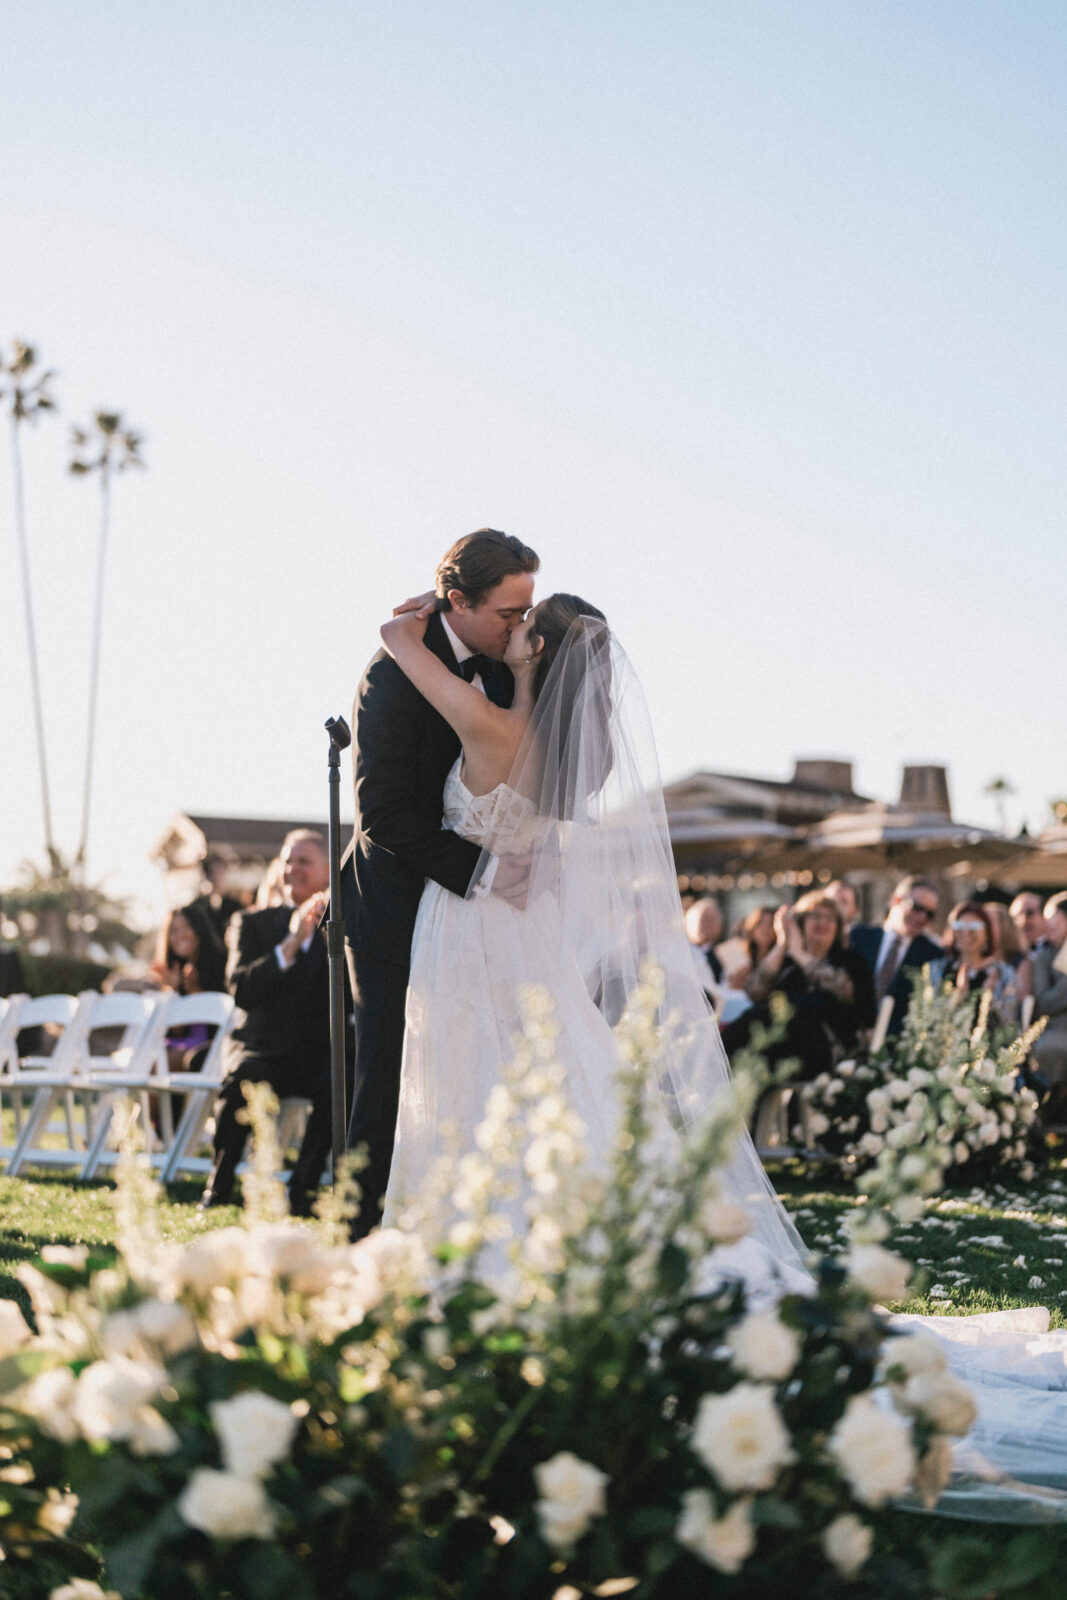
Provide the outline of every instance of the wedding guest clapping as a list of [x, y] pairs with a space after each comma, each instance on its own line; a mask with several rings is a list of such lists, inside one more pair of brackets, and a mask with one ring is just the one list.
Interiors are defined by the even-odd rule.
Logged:
[[1062, 1121], [1067, 1101], [1067, 891], [1054, 896], [1044, 905], [1043, 916], [1047, 936], [1034, 947], [1030, 957], [1036, 1018], [1047, 1017], [1045, 1030], [1033, 1045], [1032, 1052], [1038, 1071], [1053, 1093], [1052, 1118]]
[[987, 908], [979, 902], [973, 900], [959, 903], [952, 909], [943, 940], [944, 955], [931, 963], [931, 975], [936, 984], [953, 986], [961, 992], [976, 996], [989, 990], [994, 1019], [1006, 1025], [1015, 1024], [1018, 1014], [1018, 992], [1014, 968], [996, 956], [996, 937], [993, 921]]
[[873, 1026], [875, 1011], [872, 978], [863, 959], [844, 945], [841, 913], [836, 903], [820, 891], [812, 891], [791, 907], [780, 907], [774, 918], [775, 943], [756, 968], [745, 987], [754, 1007], [723, 1031], [724, 1043], [731, 1054], [747, 1042], [755, 1023], [769, 1021], [771, 994], [782, 993], [792, 1009], [784, 1040], [771, 1051], [771, 1060], [799, 1058], [798, 1078], [811, 1079], [857, 1049], [860, 1033]]
[[183, 995], [225, 989], [225, 948], [216, 931], [213, 923], [196, 901], [168, 914], [160, 930], [155, 958], [150, 965], [162, 988]]

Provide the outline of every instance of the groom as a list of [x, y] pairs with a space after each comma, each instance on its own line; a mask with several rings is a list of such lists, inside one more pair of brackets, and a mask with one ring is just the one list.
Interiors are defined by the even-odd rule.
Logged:
[[[368, 1163], [360, 1175], [362, 1206], [351, 1231], [359, 1239], [378, 1224], [390, 1169], [397, 1116], [407, 980], [416, 914], [427, 877], [462, 897], [468, 893], [482, 853], [479, 846], [442, 827], [444, 782], [461, 749], [453, 729], [413, 687], [390, 656], [380, 649], [366, 669], [355, 699], [353, 751], [356, 817], [352, 844], [342, 863], [341, 901], [355, 1009], [355, 1073], [348, 1145], [366, 1147]], [[481, 688], [496, 704], [509, 705], [514, 683], [502, 661], [511, 633], [531, 607], [538, 555], [514, 537], [484, 528], [457, 541], [439, 563], [435, 578], [436, 610], [428, 619], [424, 643], [448, 668]], [[514, 898], [525, 893], [525, 868], [506, 857], [493, 863], [493, 878], [474, 889]]]

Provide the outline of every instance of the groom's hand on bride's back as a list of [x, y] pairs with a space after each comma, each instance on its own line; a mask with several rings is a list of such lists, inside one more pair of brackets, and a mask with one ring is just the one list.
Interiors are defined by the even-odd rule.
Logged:
[[524, 910], [527, 904], [532, 856], [528, 853], [521, 855], [502, 855], [497, 858], [497, 866], [490, 892], [506, 900], [517, 909]]

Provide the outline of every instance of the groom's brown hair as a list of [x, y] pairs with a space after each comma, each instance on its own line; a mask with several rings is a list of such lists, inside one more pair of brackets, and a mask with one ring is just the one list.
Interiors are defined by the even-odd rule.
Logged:
[[536, 573], [541, 563], [535, 551], [514, 537], [490, 528], [483, 528], [461, 538], [448, 550], [438, 565], [435, 576], [435, 587], [440, 611], [451, 609], [447, 597], [450, 590], [460, 590], [472, 607], [478, 606], [488, 592], [509, 576], [524, 573]]

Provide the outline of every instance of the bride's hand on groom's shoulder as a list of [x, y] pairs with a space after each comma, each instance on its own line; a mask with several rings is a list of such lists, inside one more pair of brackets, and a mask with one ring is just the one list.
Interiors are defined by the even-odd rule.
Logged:
[[395, 607], [392, 614], [395, 618], [411, 613], [423, 619], [428, 618], [438, 607], [438, 598], [434, 589], [408, 599]]

